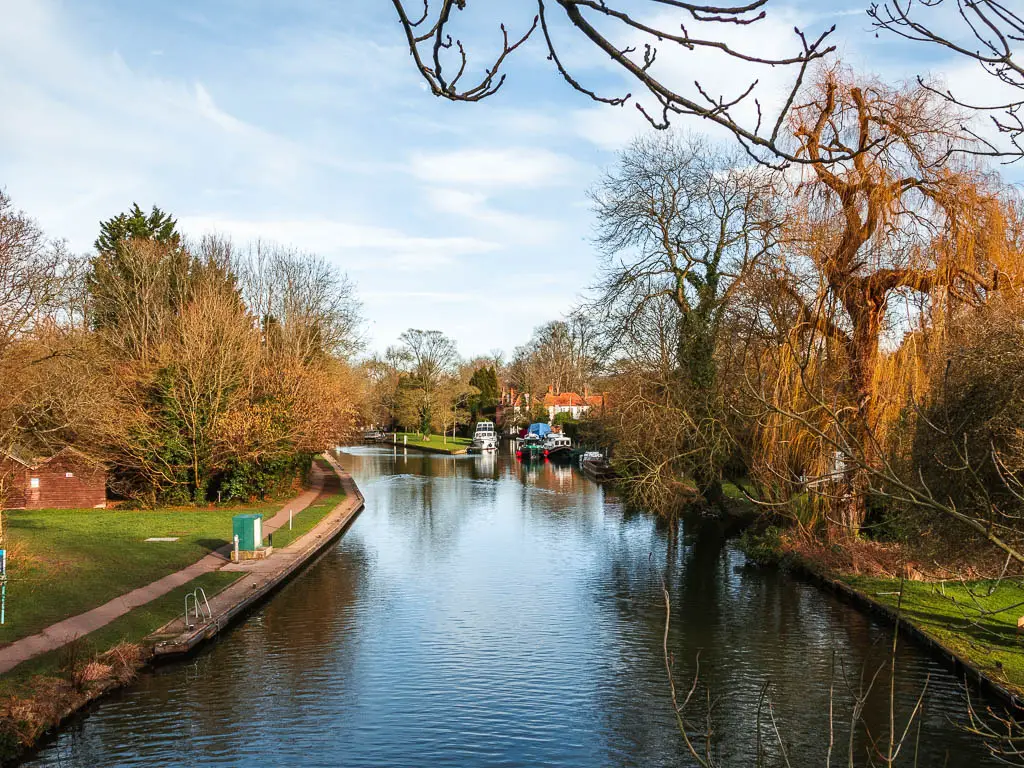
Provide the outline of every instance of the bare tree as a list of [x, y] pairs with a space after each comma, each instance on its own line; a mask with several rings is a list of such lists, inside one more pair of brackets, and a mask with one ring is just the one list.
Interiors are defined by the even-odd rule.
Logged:
[[572, 313], [563, 320], [552, 321], [535, 328], [529, 343], [515, 350], [512, 371], [514, 385], [519, 391], [529, 393], [536, 399], [541, 397], [551, 388], [555, 393], [581, 391], [595, 372], [597, 352], [596, 348], [597, 338], [596, 327], [584, 313]]
[[306, 359], [325, 354], [346, 358], [358, 352], [363, 343], [361, 309], [353, 283], [321, 257], [258, 242], [244, 254], [234, 258], [246, 302], [258, 319], [263, 332], [264, 344], [283, 353]]
[[9, 197], [0, 189], [0, 356], [14, 342], [51, 317], [64, 288], [65, 270], [68, 258], [62, 244], [51, 242], [35, 221], [22, 212], [15, 209]]
[[[726, 42], [728, 30], [738, 27], [754, 27], [766, 17], [767, 0], [759, 0], [724, 6], [675, 0], [644, 0], [634, 3], [599, 0], [535, 0], [529, 4], [535, 12], [523, 19], [522, 30], [514, 35], [501, 23], [501, 50], [477, 78], [469, 74], [469, 54], [463, 40], [452, 37], [453, 13], [467, 10], [467, 0], [425, 0], [411, 12], [405, 0], [393, 0], [415, 64], [434, 95], [454, 101], [479, 101], [496, 93], [506, 80], [504, 70], [510, 57], [539, 30], [550, 60], [569, 86], [597, 102], [618, 106], [632, 100], [632, 94], [604, 95], [584, 84], [560, 52], [562, 44], [557, 41], [563, 29], [583, 40], [603, 57], [607, 57], [643, 90], [654, 106], [635, 105], [654, 127], [665, 128], [675, 116], [693, 116], [708, 120], [733, 133], [747, 151], [762, 158], [773, 156], [786, 161], [805, 161], [785, 146], [785, 119], [810, 65], [835, 50], [825, 44], [834, 27], [811, 39], [797, 28], [794, 54], [777, 58], [765, 57], [752, 50], [741, 50]], [[730, 95], [715, 94], [690, 75], [682, 82], [671, 82], [659, 71], [658, 56], [662, 46], [695, 60], [696, 53], [707, 52], [765, 73], [778, 66], [790, 67], [794, 72], [786, 93], [777, 107], [768, 108], [758, 90], [759, 78], [753, 74]]]
[[968, 150], [975, 154], [1020, 159], [1024, 154], [1024, 122], [1021, 117], [1024, 106], [1024, 64], [1016, 49], [1024, 39], [1024, 16], [1015, 3], [1002, 0], [890, 0], [881, 4], [873, 3], [868, 11], [876, 29], [885, 30], [908, 40], [927, 44], [976, 63], [985, 73], [999, 82], [1007, 93], [1004, 97], [980, 103], [962, 93], [958, 94], [947, 88], [938, 88], [919, 78], [920, 85], [954, 104], [972, 111], [989, 115], [997, 134], [1006, 140], [1003, 144], [985, 138], [968, 124], [962, 130], [980, 144]]
[[147, 362], [177, 314], [188, 302], [192, 256], [179, 245], [138, 238], [119, 243], [116, 251], [102, 253], [93, 258], [88, 278], [89, 312], [95, 327], [103, 336], [105, 342], [123, 358]]
[[451, 391], [447, 384], [452, 377], [456, 375], [459, 358], [455, 342], [440, 331], [432, 330], [409, 329], [400, 336], [399, 357], [407, 361], [407, 381], [402, 391], [407, 407], [406, 422], [414, 418], [421, 433], [428, 436], [434, 425], [445, 421], [446, 412], [452, 405], [444, 398]]
[[[650, 357], [645, 345], [634, 346], [642, 328], [658, 332], [650, 340], [664, 339], [666, 331], [675, 335], [671, 342], [654, 345], [655, 363], [666, 374], [657, 380], [634, 364], [625, 366], [629, 375], [646, 384], [626, 387], [616, 396], [622, 440], [617, 450], [618, 460], [635, 463], [626, 474], [642, 484], [648, 504], [657, 485], [677, 482], [680, 475], [694, 478], [703, 497], [715, 505], [722, 504], [721, 470], [730, 445], [723, 399], [718, 384], [718, 339], [725, 312], [744, 276], [777, 242], [780, 219], [773, 175], [760, 166], [744, 167], [742, 153], [724, 153], [700, 140], [661, 135], [636, 140], [622, 155], [618, 166], [606, 175], [592, 195], [598, 220], [598, 239], [604, 258], [592, 314], [602, 317], [608, 347], [622, 360], [633, 360], [637, 350]], [[672, 411], [659, 418], [661, 409]]]
[[218, 439], [221, 418], [252, 395], [255, 375], [255, 364], [258, 360], [258, 339], [250, 316], [234, 295], [204, 285], [184, 310], [167, 344], [162, 347], [165, 388], [164, 406], [159, 416], [179, 426], [180, 438], [186, 450], [191, 490], [195, 501], [200, 502], [206, 499], [208, 481], [215, 472], [224, 468], [232, 453], [215, 450], [224, 443]]

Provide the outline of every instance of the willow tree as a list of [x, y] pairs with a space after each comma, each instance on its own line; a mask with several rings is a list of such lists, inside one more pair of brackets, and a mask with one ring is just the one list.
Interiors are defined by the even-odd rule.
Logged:
[[778, 219], [773, 197], [774, 179], [763, 167], [753, 166], [740, 155], [726, 153], [698, 139], [659, 134], [638, 139], [622, 154], [618, 166], [604, 177], [592, 194], [598, 222], [597, 242], [604, 256], [594, 305], [605, 319], [610, 344], [620, 358], [631, 356], [637, 327], [652, 321], [652, 309], [671, 312], [669, 317], [654, 315], [660, 328], [671, 327], [673, 335], [669, 378], [635, 402], [653, 394], [673, 415], [642, 407], [647, 416], [639, 420], [622, 411], [631, 428], [646, 434], [670, 421], [674, 434], [661, 436], [660, 445], [635, 444], [637, 465], [626, 470], [635, 475], [658, 474], [670, 483], [681, 475], [693, 477], [703, 498], [714, 504], [722, 504], [722, 468], [730, 449], [723, 398], [718, 383], [717, 345], [724, 315], [745, 274], [776, 244]]
[[[791, 129], [808, 164], [797, 184], [785, 257], [774, 265], [776, 289], [794, 305], [793, 321], [769, 398], [798, 428], [817, 435], [811, 442], [836, 455], [817, 464], [831, 467], [836, 514], [832, 521], [841, 535], [856, 535], [864, 522], [873, 471], [881, 464], [885, 409], [879, 393], [889, 372], [880, 368], [883, 338], [895, 340], [912, 325], [962, 302], [978, 302], [1000, 282], [995, 253], [1002, 247], [999, 204], [990, 177], [957, 159], [956, 150], [962, 146], [961, 115], [930, 89], [915, 85], [892, 87], [876, 81], [860, 82], [846, 70], [823, 71], [792, 112]], [[763, 434], [767, 453], [776, 453], [795, 443], [768, 429]]]

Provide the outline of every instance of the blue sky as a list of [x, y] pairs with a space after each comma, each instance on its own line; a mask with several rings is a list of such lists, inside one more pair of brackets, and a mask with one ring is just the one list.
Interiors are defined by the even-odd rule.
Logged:
[[[634, 108], [601, 107], [570, 90], [558, 77], [536, 40], [511, 62], [507, 86], [496, 97], [475, 105], [445, 103], [430, 95], [412, 66], [390, 0], [185, 0], [161, 4], [131, 0], [0, 0], [0, 105], [0, 183], [19, 206], [35, 216], [51, 236], [65, 239], [77, 253], [90, 249], [100, 221], [137, 202], [170, 210], [188, 235], [223, 232], [242, 245], [256, 237], [319, 253], [346, 271], [360, 288], [371, 349], [382, 349], [409, 326], [437, 328], [454, 337], [465, 356], [510, 349], [526, 340], [533, 326], [564, 313], [593, 278], [597, 260], [589, 239], [593, 225], [585, 192], [615, 159], [615, 152], [647, 126]], [[928, 69], [976, 91], [987, 84], [961, 64], [923, 57], [929, 52], [867, 32], [866, 1], [772, 2], [769, 23], [742, 31], [744, 43], [758, 52], [791, 52], [793, 23], [816, 30], [838, 23], [835, 40], [848, 63], [895, 78]], [[688, 83], [696, 70], [709, 85], [728, 93], [749, 78], [737, 63], [666, 57], [664, 65]], [[574, 38], [565, 37], [564, 57], [590, 84], [616, 94], [623, 89], [621, 77]], [[498, 7], [513, 31], [528, 23], [521, 1], [487, 0], [469, 8]], [[467, 12], [465, 34], [474, 45], [490, 51], [498, 32]], [[774, 88], [771, 73], [761, 81], [768, 100]]]

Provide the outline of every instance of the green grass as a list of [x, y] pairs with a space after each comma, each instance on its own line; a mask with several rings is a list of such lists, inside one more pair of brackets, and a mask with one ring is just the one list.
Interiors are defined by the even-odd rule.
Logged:
[[451, 454], [458, 453], [464, 453], [472, 443], [472, 439], [449, 436], [445, 438], [438, 435], [432, 435], [428, 441], [424, 441], [419, 433], [397, 433], [395, 439], [399, 446], [403, 445], [403, 438], [407, 438], [407, 446], [411, 448], [427, 448], [438, 452]]
[[[994, 679], [1019, 692], [1024, 692], [1024, 635], [1017, 635], [1017, 619], [1024, 615], [1024, 586], [1010, 581], [999, 583], [989, 581], [935, 583], [905, 581], [901, 609], [903, 618], [924, 631], [959, 656], [973, 664]], [[896, 608], [900, 583], [896, 580], [861, 577], [846, 577], [847, 583], [887, 606]]]
[[[129, 591], [196, 562], [210, 552], [230, 542], [232, 516], [241, 512], [258, 512], [269, 518], [281, 505], [270, 503], [240, 508], [136, 510], [38, 510], [6, 512], [6, 536], [9, 550], [6, 624], [0, 627], [0, 642], [9, 642], [35, 633], [53, 623], [91, 609]], [[147, 537], [180, 537], [176, 542], [144, 542]]]
[[183, 613], [185, 595], [201, 587], [210, 598], [245, 574], [239, 572], [219, 571], [205, 574], [138, 608], [76, 641], [73, 648], [65, 647], [39, 656], [19, 665], [0, 678], [0, 696], [25, 694], [32, 692], [24, 686], [33, 675], [55, 675], [66, 674], [69, 661], [73, 653], [80, 659], [87, 659], [106, 651], [122, 642], [139, 643], [147, 636]]
[[283, 548], [287, 546], [300, 536], [308, 532], [317, 524], [333, 509], [345, 499], [345, 492], [322, 494], [311, 505], [295, 515], [293, 519], [293, 526], [290, 530], [286, 524], [273, 533], [272, 538], [275, 549]]

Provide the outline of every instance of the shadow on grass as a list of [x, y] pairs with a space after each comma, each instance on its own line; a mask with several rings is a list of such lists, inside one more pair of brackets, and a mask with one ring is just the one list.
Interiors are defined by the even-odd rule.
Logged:
[[232, 542], [222, 539], [206, 538], [208, 539], [202, 539], [196, 540], [196, 544], [210, 552], [212, 552], [229, 545]]

